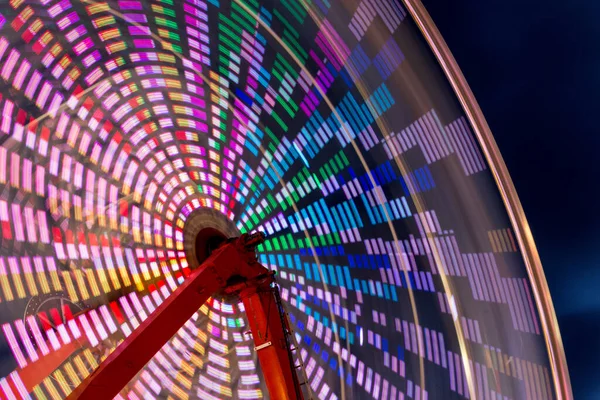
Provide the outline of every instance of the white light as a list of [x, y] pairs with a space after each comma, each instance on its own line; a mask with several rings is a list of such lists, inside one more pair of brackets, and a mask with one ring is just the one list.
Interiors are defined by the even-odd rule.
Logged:
[[363, 328], [361, 327], [360, 326], [359, 331], [360, 344], [361, 346], [363, 345], [364, 337], [363, 332]]

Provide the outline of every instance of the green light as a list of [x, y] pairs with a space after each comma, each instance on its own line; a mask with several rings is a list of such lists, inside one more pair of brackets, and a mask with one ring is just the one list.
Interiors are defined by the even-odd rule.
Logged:
[[158, 17], [156, 17], [156, 23], [159, 25], [168, 27], [176, 30], [178, 28], [177, 24], [173, 21], [168, 20], [164, 18]]

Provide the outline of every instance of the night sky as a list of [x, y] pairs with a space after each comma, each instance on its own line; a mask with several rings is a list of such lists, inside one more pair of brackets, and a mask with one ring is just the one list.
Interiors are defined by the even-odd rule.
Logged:
[[575, 399], [600, 399], [600, 227], [599, 196], [600, 167], [599, 163], [600, 139], [598, 120], [600, 113], [600, 0], [532, 0], [510, 1], [486, 0], [423, 0], [454, 55], [482, 108], [513, 179], [535, 238], [552, 294], [566, 351]]

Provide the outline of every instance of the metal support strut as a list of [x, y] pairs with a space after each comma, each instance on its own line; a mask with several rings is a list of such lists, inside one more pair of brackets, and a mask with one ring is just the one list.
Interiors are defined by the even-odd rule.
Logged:
[[273, 273], [257, 261], [255, 247], [264, 241], [264, 235], [259, 233], [228, 240], [218, 248], [143, 322], [110, 354], [104, 362], [71, 393], [68, 399], [86, 399], [113, 398], [150, 360], [163, 346], [212, 295], [222, 292], [239, 295], [245, 307], [257, 354], [271, 399], [282, 400], [304, 400], [290, 351], [290, 330]]

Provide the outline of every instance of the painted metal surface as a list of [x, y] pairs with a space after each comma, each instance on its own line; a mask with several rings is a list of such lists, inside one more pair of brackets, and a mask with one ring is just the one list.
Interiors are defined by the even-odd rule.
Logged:
[[[285, 400], [304, 400], [292, 361], [279, 309], [273, 293], [273, 274], [257, 262], [254, 248], [265, 240], [263, 234], [244, 235], [221, 246], [191, 274], [189, 278], [170, 296], [112, 352], [104, 362], [69, 395], [68, 399], [105, 399], [114, 398], [123, 388], [177, 332], [210, 297], [224, 290], [230, 295], [239, 295], [243, 302], [250, 321], [250, 332], [259, 351], [258, 357], [264, 372], [266, 382], [271, 398]], [[43, 377], [57, 367], [53, 364], [52, 369], [40, 371]]]

